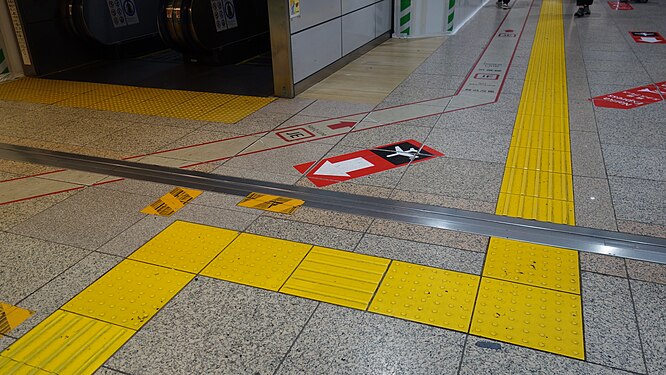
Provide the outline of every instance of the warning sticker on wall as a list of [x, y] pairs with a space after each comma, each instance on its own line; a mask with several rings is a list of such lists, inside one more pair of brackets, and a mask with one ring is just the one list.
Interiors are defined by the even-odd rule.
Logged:
[[215, 24], [217, 33], [228, 29], [226, 19], [224, 16], [224, 5], [223, 0], [211, 0], [211, 5]]
[[300, 16], [300, 0], [290, 0], [289, 3], [289, 8], [290, 18], [294, 18]]
[[21, 54], [22, 60], [25, 65], [32, 65], [22, 25], [19, 17], [18, 10], [16, 5], [15, 0], [7, 0], [7, 5], [13, 25], [17, 41]]
[[141, 211], [142, 213], [162, 216], [171, 216], [182, 208], [202, 193], [200, 190], [188, 189], [177, 187], [165, 195], [142, 210]]
[[233, 0], [224, 0], [224, 13], [227, 23], [227, 25], [229, 29], [238, 27], [238, 23], [236, 14], [236, 10], [235, 5]]
[[138, 13], [136, 7], [135, 0], [107, 0], [107, 6], [108, 6], [114, 28], [122, 27], [139, 23]]

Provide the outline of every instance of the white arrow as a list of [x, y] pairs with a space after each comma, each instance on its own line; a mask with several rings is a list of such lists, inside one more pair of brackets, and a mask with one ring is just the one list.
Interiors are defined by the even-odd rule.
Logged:
[[641, 41], [651, 43], [656, 43], [660, 42], [660, 40], [654, 37], [641, 37]]
[[312, 175], [322, 175], [344, 177], [350, 177], [348, 173], [359, 170], [374, 166], [374, 165], [362, 157], [358, 157], [353, 159], [348, 160], [344, 160], [336, 163], [332, 163], [328, 160], [317, 169]]

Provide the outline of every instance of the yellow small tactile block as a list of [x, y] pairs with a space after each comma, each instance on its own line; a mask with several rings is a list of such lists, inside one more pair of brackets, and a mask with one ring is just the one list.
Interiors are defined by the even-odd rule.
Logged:
[[320, 247], [314, 247], [279, 291], [288, 294], [348, 307], [365, 310], [368, 306], [376, 289], [390, 262], [388, 259]]
[[479, 282], [479, 276], [402, 262], [393, 261], [370, 306], [368, 311], [463, 332], [468, 332]]
[[115, 325], [64, 311], [58, 310], [0, 354], [0, 358], [4, 357], [15, 362], [3, 364], [0, 359], [0, 372], [7, 374], [14, 373], [1, 371], [4, 366], [16, 366], [16, 362], [25, 366], [20, 366], [18, 373], [31, 373], [26, 365], [35, 367], [51, 373], [64, 374], [91, 374], [109, 358], [127, 341], [131, 338], [135, 331]]
[[562, 224], [575, 225], [574, 202], [559, 200], [507, 193], [501, 192], [497, 204], [496, 214], [500, 215]]
[[62, 309], [68, 311], [136, 330], [142, 326], [153, 316], [172, 298], [196, 275], [132, 260], [124, 260], [98, 280], [65, 304]]
[[165, 89], [160, 92], [157, 96], [151, 99], [160, 102], [167, 103], [171, 106], [175, 105], [179, 105], [186, 101], [193, 99], [198, 96], [202, 95], [202, 93], [193, 91], [177, 90]]
[[471, 334], [583, 360], [585, 359], [581, 296], [503, 281], [484, 277], [481, 282], [470, 330]]
[[507, 168], [528, 169], [540, 171], [548, 171], [558, 173], [572, 175], [572, 168], [569, 154], [564, 151], [548, 150], [544, 150], [527, 148], [511, 147], [508, 153], [506, 165]]
[[164, 90], [165, 89], [147, 88], [137, 87], [136, 89], [129, 91], [121, 93], [119, 96], [130, 98], [141, 101], [153, 99], [163, 94]]
[[483, 271], [484, 276], [566, 292], [580, 294], [580, 282], [578, 252], [571, 250], [499, 238], [491, 238]]
[[59, 106], [70, 107], [87, 108], [92, 106], [103, 101], [113, 98], [116, 94], [110, 94], [97, 91], [91, 91], [84, 93], [80, 94], [55, 103], [55, 104]]
[[514, 168], [506, 168], [501, 187], [501, 192], [509, 194], [514, 194], [573, 202], [574, 198], [573, 194], [572, 177], [571, 175], [542, 170], [537, 170]]
[[239, 236], [201, 272], [201, 275], [274, 291], [278, 291], [287, 279], [313, 246], [311, 245], [261, 236], [244, 233]]
[[135, 260], [192, 273], [198, 273], [238, 236], [238, 232], [198, 224], [176, 221], [132, 254], [129, 258]]

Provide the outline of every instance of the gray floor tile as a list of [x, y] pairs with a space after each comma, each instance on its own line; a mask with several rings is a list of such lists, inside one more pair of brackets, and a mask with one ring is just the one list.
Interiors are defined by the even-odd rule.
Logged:
[[223, 165], [213, 171], [213, 173], [220, 175], [249, 179], [268, 182], [273, 182], [287, 184], [293, 184], [298, 181], [301, 177], [300, 175], [289, 172], [279, 173], [266, 173], [265, 171], [247, 168], [237, 167], [231, 167]]
[[295, 147], [290, 147], [265, 151], [254, 154], [235, 157], [225, 162], [222, 168], [233, 168], [248, 169], [265, 173], [274, 173], [288, 175], [297, 175], [300, 173], [292, 166], [313, 161], [318, 160], [331, 149], [331, 145], [314, 142], [310, 142], [301, 144]]
[[627, 279], [601, 275], [593, 273], [583, 272], [581, 276], [586, 354], [586, 359], [591, 362], [637, 372], [645, 373], [645, 365], [641, 350], [640, 339]]
[[455, 374], [462, 354], [464, 334], [459, 333], [365, 312], [325, 304], [321, 304], [285, 359], [277, 373], [282, 374], [308, 373], [317, 374]]
[[400, 84], [403, 86], [411, 86], [433, 88], [456, 89], [460, 86], [465, 78], [465, 76], [459, 75], [422, 74], [416, 73], [411, 75]]
[[390, 195], [392, 199], [403, 201], [412, 202], [450, 208], [453, 208], [470, 211], [490, 213], [495, 213], [496, 202], [489, 202], [441, 195], [437, 194], [427, 193], [395, 189]]
[[147, 197], [96, 188], [86, 188], [68, 199], [32, 217], [30, 221], [17, 225], [11, 231], [21, 234], [56, 242], [93, 250], [98, 248], [139, 220], [145, 215], [138, 212], [152, 202]]
[[662, 264], [639, 261], [628, 259], [626, 261], [627, 270], [630, 278], [638, 280], [656, 283], [666, 284], [666, 265]]
[[48, 196], [4, 205], [0, 205], [0, 216], [3, 220], [0, 220], [0, 230], [9, 230], [15, 226], [27, 220], [31, 217], [43, 211], [68, 198], [77, 193], [78, 192], [67, 192]]
[[396, 260], [429, 266], [439, 268], [474, 274], [480, 275], [485, 255], [481, 253], [462, 250], [454, 248], [398, 239], [370, 234], [366, 234], [357, 247], [356, 252]]
[[450, 96], [452, 91], [457, 90], [457, 87], [439, 87], [435, 88], [431, 87], [405, 86], [398, 86], [390, 95], [389, 97], [398, 97], [404, 99], [408, 103], [439, 98]]
[[469, 335], [459, 374], [464, 375], [480, 375], [485, 374], [489, 375], [504, 374], [534, 374], [547, 375], [551, 374], [600, 375], [617, 375], [630, 373], [590, 363], [552, 354], [504, 343], [497, 342]]
[[124, 374], [120, 372], [106, 367], [101, 367], [93, 374], [96, 375], [122, 375]]
[[111, 190], [121, 192], [125, 192], [137, 195], [149, 196], [155, 200], [166, 194], [174, 188], [174, 186], [165, 184], [129, 179], [121, 179], [123, 180], [98, 185], [97, 188], [104, 190]]
[[398, 189], [436, 194], [457, 198], [490, 202], [496, 202], [504, 170], [503, 164], [442, 157], [411, 165], [398, 185]]
[[619, 219], [666, 226], [666, 182], [660, 181], [646, 180], [615, 177], [610, 176], [609, 180], [617, 219]]
[[646, 85], [652, 83], [652, 81], [648, 75], [641, 69], [636, 66], [631, 71], [623, 71], [619, 69], [614, 71], [588, 71], [587, 75], [589, 84], [608, 84], [621, 85], [630, 87], [634, 87]]
[[574, 175], [601, 178], [606, 178], [606, 172], [598, 134], [591, 132], [570, 131], [572, 167]]
[[[606, 126], [606, 124], [615, 124], [618, 126], [627, 126], [631, 129], [633, 126], [630, 124], [639, 123], [664, 123], [663, 107], [658, 104], [651, 104], [629, 110], [625, 110], [606, 108], [595, 107], [595, 116], [597, 120], [597, 124], [600, 129]], [[600, 94], [605, 94], [615, 92], [610, 90], [609, 92], [603, 92]], [[621, 90], [628, 89], [625, 87], [619, 89]]]
[[315, 101], [312, 99], [299, 98], [289, 99], [285, 99], [281, 98], [263, 107], [262, 111], [282, 113], [295, 114], [301, 111], [305, 108], [312, 104]]
[[287, 352], [316, 306], [317, 302], [203, 277], [198, 277], [185, 288], [110, 359], [105, 363], [108, 367], [130, 373], [153, 374], [207, 374], [218, 373], [241, 374], [265, 374], [274, 372], [281, 359]]
[[12, 344], [16, 340], [13, 338], [1, 335], [0, 336], [0, 352], [4, 350]]
[[32, 316], [12, 332], [12, 336], [18, 338], [26, 333], [62, 306], [73, 297], [78, 294], [109, 270], [117, 265], [123, 259], [118, 257], [93, 252], [89, 255], [64, 272], [59, 275], [20, 303], [18, 306], [36, 312]]
[[198, 197], [189, 204], [209, 207], [213, 207], [243, 212], [247, 214], [257, 214], [256, 210], [244, 207], [237, 206], [237, 204], [244, 198], [240, 196], [229, 194], [205, 191]]
[[478, 252], [485, 253], [487, 249], [489, 238], [484, 236], [461, 232], [397, 222], [377, 219], [372, 223], [367, 233], [406, 240], [413, 240], [426, 243]]
[[[597, 132], [597, 125], [593, 105], [589, 102], [570, 98], [568, 107], [569, 109], [569, 123], [571, 131]], [[589, 98], [589, 90], [584, 95], [585, 99]]]
[[618, 230], [622, 232], [657, 237], [666, 238], [666, 225], [656, 225], [626, 220], [617, 220]]
[[574, 196], [576, 225], [586, 227], [617, 231], [617, 227], [608, 180], [573, 175], [574, 187]]
[[511, 134], [515, 123], [516, 114], [508, 112], [494, 112], [482, 111], [474, 108], [472, 109], [444, 113], [435, 125], [436, 128], [475, 131], [481, 132], [504, 133]]
[[331, 118], [332, 117], [339, 117], [354, 114], [372, 111], [373, 105], [354, 103], [348, 103], [336, 101], [322, 100], [316, 100], [316, 101], [303, 110], [298, 113], [302, 115], [319, 116]]
[[[356, 183], [357, 179], [349, 181], [335, 184], [319, 188], [324, 190], [348, 193], [363, 196], [387, 198], [391, 195], [393, 189], [388, 187], [367, 185]], [[296, 185], [306, 187], [315, 188], [315, 185], [311, 181], [304, 177], [298, 181]]]
[[268, 217], [259, 217], [247, 230], [248, 233], [252, 233], [270, 237], [278, 238], [320, 246], [343, 250], [353, 251], [361, 239], [363, 233], [324, 226], [311, 224]]
[[666, 301], [666, 285], [643, 282], [642, 281], [630, 281], [638, 321], [648, 372], [650, 374], [657, 374], [666, 373], [666, 363], [663, 358], [666, 358], [666, 341], [663, 340], [666, 335], [666, 316], [664, 306], [664, 301]]
[[436, 149], [443, 153], [450, 158], [473, 160], [488, 162], [503, 163], [505, 162], [511, 140], [511, 134], [507, 133], [472, 132], [446, 129], [434, 129], [428, 137], [426, 141], [427, 145]]
[[581, 270], [626, 278], [627, 274], [624, 259], [612, 256], [603, 255], [581, 251], [579, 253], [579, 257]]
[[[175, 214], [170, 217], [171, 221], [180, 220], [200, 224], [221, 228], [239, 231], [243, 231], [258, 217], [264, 212], [260, 210], [252, 210], [255, 212], [241, 212], [233, 210], [222, 209], [189, 204]], [[243, 198], [239, 197], [238, 202]]]
[[635, 122], [630, 125], [626, 123], [616, 122], [610, 122], [600, 123], [599, 130], [599, 135], [602, 143], [644, 148], [666, 149], [666, 134], [663, 130], [666, 126], [666, 122], [644, 122]]
[[629, 177], [636, 178], [653, 180], [666, 181], [666, 149], [650, 149], [639, 147], [633, 147], [621, 145], [603, 145], [603, 154], [607, 169], [608, 175], [613, 176]]
[[318, 225], [321, 225], [358, 232], [365, 232], [374, 219], [368, 217], [348, 214], [344, 213], [317, 209], [306, 207], [301, 207], [291, 215], [286, 215], [278, 213], [269, 212], [265, 212], [264, 216], [272, 217], [285, 220], [294, 221]]
[[123, 257], [127, 257], [171, 224], [174, 221], [169, 218], [151, 215], [148, 215], [106, 243], [97, 250], [99, 252]]
[[0, 266], [0, 286], [0, 301], [14, 305], [35, 291], [86, 256], [89, 252], [85, 250], [68, 246], [4, 232], [0, 232], [0, 258], [2, 262]]
[[[631, 71], [637, 69], [637, 67], [633, 61], [628, 61], [616, 60], [614, 61], [599, 61], [593, 64], [587, 64], [585, 67], [588, 71], [593, 72], [616, 72]], [[617, 47], [608, 47], [608, 44], [601, 44], [601, 46], [596, 48], [604, 48], [608, 51], [612, 51], [612, 48], [616, 48], [618, 52], [632, 52], [628, 47], [624, 47], [621, 43], [614, 43], [609, 46], [619, 46]], [[597, 50], [602, 50], [600, 49], [593, 49], [597, 44], [595, 43], [590, 45], [588, 49]]]
[[423, 143], [431, 129], [420, 126], [410, 126], [399, 123], [363, 131], [349, 133], [339, 140], [338, 145], [363, 149], [370, 149], [387, 144], [394, 143], [409, 139], [412, 139], [418, 142]]

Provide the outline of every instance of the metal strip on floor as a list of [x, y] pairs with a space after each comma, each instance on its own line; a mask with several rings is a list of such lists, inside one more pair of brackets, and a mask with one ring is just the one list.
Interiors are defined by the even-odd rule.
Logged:
[[582, 251], [666, 264], [666, 239], [551, 223], [427, 205], [316, 189], [226, 176], [146, 164], [59, 152], [0, 143], [0, 158], [122, 177], [235, 195], [245, 197], [251, 192], [289, 197], [304, 200], [307, 207], [329, 210], [457, 231], [504, 238]]

